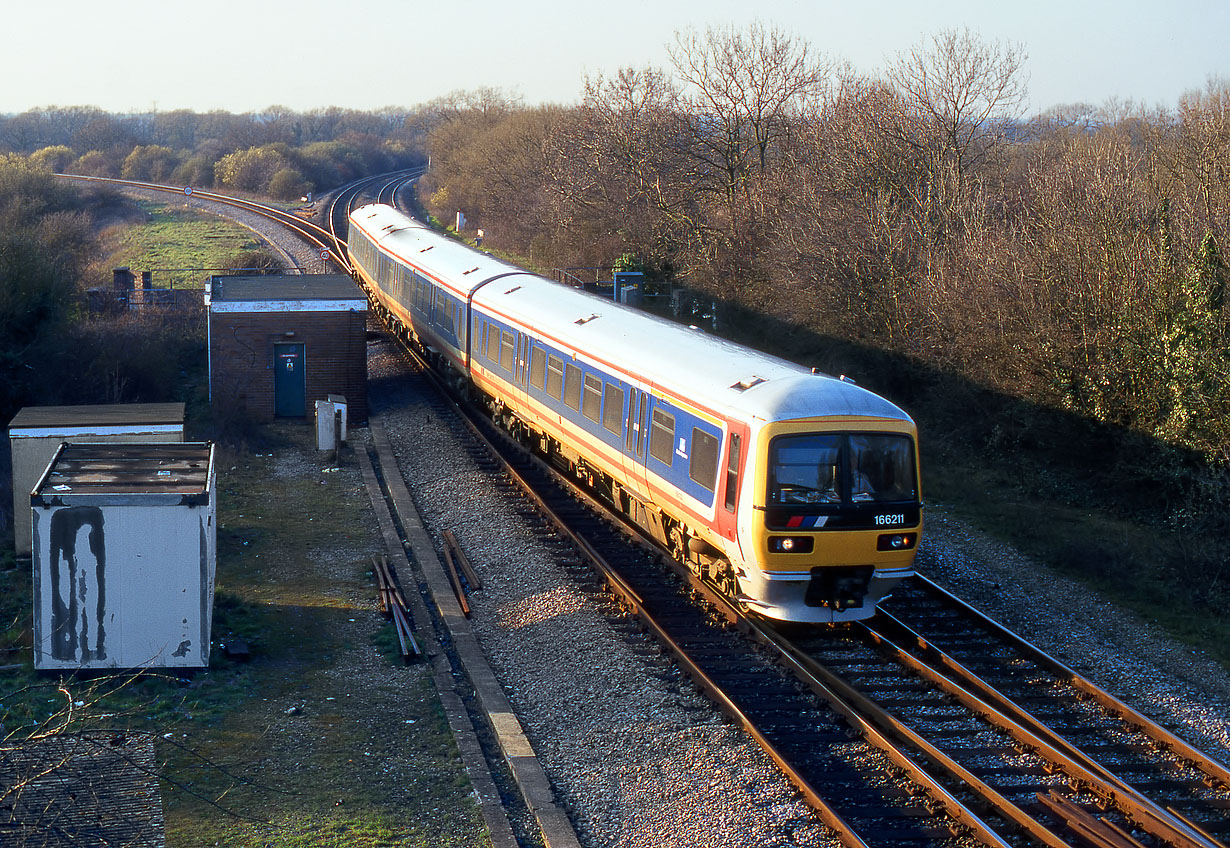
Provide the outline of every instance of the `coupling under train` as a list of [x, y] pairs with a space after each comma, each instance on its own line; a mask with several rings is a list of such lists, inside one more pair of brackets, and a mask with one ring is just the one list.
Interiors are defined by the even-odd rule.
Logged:
[[831, 624], [868, 617], [898, 582], [911, 575], [922, 524], [915, 424], [905, 412], [882, 397], [853, 384], [531, 274], [457, 242], [388, 206], [373, 203], [351, 213], [348, 243], [353, 267], [370, 292], [374, 309], [398, 335], [426, 350], [435, 365], [484, 400], [505, 426], [591, 486], [694, 570], [751, 610], [772, 619]]

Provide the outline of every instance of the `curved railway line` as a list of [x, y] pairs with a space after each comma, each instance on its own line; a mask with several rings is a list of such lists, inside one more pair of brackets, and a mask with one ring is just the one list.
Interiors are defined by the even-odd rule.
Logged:
[[[491, 451], [542, 513], [544, 535], [561, 531], [701, 690], [763, 747], [846, 846], [1089, 846], [1097, 848], [1226, 848], [1230, 837], [1230, 770], [923, 577], [911, 578], [866, 623], [828, 628], [774, 627], [747, 617], [659, 548], [634, 535], [599, 503], [465, 404], [449, 405], [467, 422], [476, 455]], [[194, 192], [194, 196], [256, 212], [294, 230], [349, 272], [344, 237], [348, 211], [371, 196], [388, 203], [422, 172], [410, 171], [353, 182], [330, 199], [323, 228], [292, 213], [212, 192]], [[428, 365], [416, 359], [410, 371], [447, 393]], [[184, 189], [128, 181], [106, 180], [164, 192]]]
[[[503, 462], [510, 476], [548, 518], [543, 533], [562, 531], [696, 684], [773, 758], [822, 818], [849, 846], [1095, 846], [1099, 848], [1225, 848], [1230, 808], [1230, 771], [922, 577], [909, 581], [867, 625], [826, 628], [775, 628], [746, 617], [662, 550], [635, 536], [596, 501], [469, 407], [459, 407], [476, 437]], [[424, 379], [435, 374], [420, 360], [414, 367]]]
[[132, 180], [65, 174], [58, 175], [62, 178], [123, 186], [202, 200], [253, 213], [289, 230], [316, 250], [328, 252], [328, 261], [343, 273], [352, 273], [346, 251], [345, 236], [349, 211], [364, 198], [394, 205], [401, 190], [422, 175], [424, 168], [416, 168], [360, 179], [338, 189], [327, 202], [324, 217], [326, 226], [321, 226], [310, 218], [267, 204], [211, 191]]

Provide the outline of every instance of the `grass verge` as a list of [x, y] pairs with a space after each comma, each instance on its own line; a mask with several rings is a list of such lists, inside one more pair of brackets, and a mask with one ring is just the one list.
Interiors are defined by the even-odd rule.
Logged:
[[[110, 262], [113, 267], [128, 266], [135, 269], [227, 268], [233, 256], [261, 249], [261, 241], [252, 231], [232, 221], [187, 207], [140, 200], [137, 204], [145, 215], [144, 223], [126, 225], [111, 233], [106, 246], [111, 255]], [[156, 285], [165, 285], [165, 281], [154, 280]]]
[[[106, 675], [80, 680], [35, 674], [29, 663], [29, 572], [22, 567], [4, 571], [0, 610], [11, 625], [1, 636], [0, 647], [17, 647], [9, 662], [25, 661], [0, 678], [0, 717], [14, 738], [62, 719], [64, 711], [63, 683], [82, 706], [62, 730], [123, 726], [157, 733], [169, 846], [342, 846], [471, 846], [489, 844], [426, 665], [403, 665], [389, 655], [389, 626], [375, 607], [375, 584], [366, 559], [381, 543], [354, 459], [337, 471], [322, 469], [309, 426], [290, 424], [264, 430], [260, 454], [219, 451], [218, 576], [210, 669], [196, 672]], [[247, 662], [227, 658], [217, 643], [245, 639], [252, 652]]]

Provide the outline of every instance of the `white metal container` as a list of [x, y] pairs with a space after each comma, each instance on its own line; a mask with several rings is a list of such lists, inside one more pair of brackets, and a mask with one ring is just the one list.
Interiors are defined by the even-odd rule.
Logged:
[[34, 655], [36, 669], [81, 669], [208, 666], [216, 560], [216, 496], [213, 446], [209, 443], [147, 444], [62, 444], [30, 496], [33, 533]]
[[144, 442], [182, 442], [185, 412], [183, 403], [96, 405], [27, 407], [19, 411], [9, 424], [13, 474], [15, 548], [18, 556], [31, 555], [31, 528], [26, 516], [29, 495], [61, 443]]

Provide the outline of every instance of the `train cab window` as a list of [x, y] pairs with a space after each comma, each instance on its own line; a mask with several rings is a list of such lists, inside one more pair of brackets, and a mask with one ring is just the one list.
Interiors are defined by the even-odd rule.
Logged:
[[731, 434], [725, 485], [725, 509], [730, 512], [734, 512], [737, 500], [738, 478], [741, 449], [741, 437], [737, 434]]
[[515, 360], [515, 338], [513, 333], [506, 331], [502, 333], [502, 339], [499, 354], [499, 363], [502, 368], [511, 372], [514, 366]]
[[652, 457], [669, 466], [672, 462], [675, 428], [675, 420], [673, 415], [654, 409], [652, 413], [652, 421], [649, 442], [649, 452]]
[[582, 412], [585, 417], [596, 423], [600, 421], [602, 390], [603, 382], [598, 376], [586, 374], [584, 378], [584, 394]]
[[912, 441], [906, 436], [879, 434], [851, 434], [848, 439], [851, 473], [850, 499], [855, 503], [917, 500], [916, 476]]
[[605, 397], [602, 422], [605, 429], [617, 435], [622, 434], [622, 425], [624, 394], [623, 389], [611, 383], [605, 383]]
[[917, 481], [912, 442], [908, 436], [889, 434], [870, 434], [812, 433], [776, 437], [770, 445], [768, 498], [771, 503], [788, 504], [840, 504], [913, 501], [917, 499]]
[[560, 358], [553, 356], [548, 356], [547, 361], [546, 386], [546, 391], [548, 395], [558, 400], [562, 398], [564, 375], [564, 363]]
[[689, 475], [692, 480], [710, 491], [714, 490], [719, 460], [720, 439], [699, 428], [693, 427], [692, 432], [690, 461], [689, 468]]
[[530, 360], [530, 382], [532, 386], [540, 391], [544, 389], [546, 377], [546, 353], [542, 348], [535, 346], [531, 349]]
[[581, 404], [581, 369], [567, 363], [565, 372], [564, 387], [564, 400], [567, 406], [574, 410], [580, 410]]

